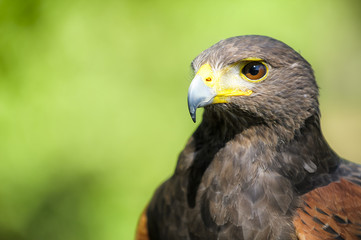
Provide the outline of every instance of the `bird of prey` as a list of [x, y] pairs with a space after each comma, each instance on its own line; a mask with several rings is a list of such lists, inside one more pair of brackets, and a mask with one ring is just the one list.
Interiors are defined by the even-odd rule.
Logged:
[[195, 75], [188, 90], [188, 105], [191, 118], [196, 121], [196, 108], [204, 107], [203, 120], [193, 134], [180, 154], [174, 174], [156, 190], [152, 199], [139, 220], [136, 240], [188, 240], [237, 239], [241, 240], [278, 239], [299, 239], [303, 240], [328, 239], [361, 239], [361, 167], [340, 157], [330, 148], [323, 135], [320, 127], [319, 92], [311, 66], [302, 56], [286, 44], [266, 36], [249, 35], [229, 38], [221, 41], [202, 52], [193, 60], [191, 65]]

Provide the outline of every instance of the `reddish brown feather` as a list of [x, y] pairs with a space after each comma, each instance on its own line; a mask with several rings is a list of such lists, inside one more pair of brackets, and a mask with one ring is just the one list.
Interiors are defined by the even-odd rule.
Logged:
[[318, 188], [308, 193], [303, 196], [304, 204], [303, 208], [298, 209], [297, 214], [293, 221], [299, 240], [303, 240], [348, 239], [361, 239], [361, 187], [342, 178], [339, 182], [335, 182], [323, 187]]
[[149, 240], [148, 230], [147, 226], [147, 223], [146, 208], [142, 213], [139, 219], [137, 227], [136, 232], [135, 240]]

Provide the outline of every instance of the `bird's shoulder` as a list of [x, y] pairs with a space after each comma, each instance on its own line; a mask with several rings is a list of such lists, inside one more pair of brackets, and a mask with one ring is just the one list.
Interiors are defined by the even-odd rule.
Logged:
[[137, 227], [136, 229], [136, 233], [135, 240], [149, 240], [148, 228], [147, 223], [148, 221], [146, 213], [146, 208], [142, 213], [138, 221]]
[[341, 159], [336, 171], [333, 173], [334, 177], [335, 179], [335, 177], [339, 179], [343, 178], [347, 180], [360, 186], [361, 186], [361, 165], [350, 161], [344, 160], [346, 159]]
[[360, 166], [343, 160], [335, 173], [340, 177], [340, 179], [325, 186], [319, 187], [307, 193], [302, 196], [302, 207], [298, 209], [293, 221], [297, 235], [300, 240], [343, 239], [361, 239], [361, 175]]

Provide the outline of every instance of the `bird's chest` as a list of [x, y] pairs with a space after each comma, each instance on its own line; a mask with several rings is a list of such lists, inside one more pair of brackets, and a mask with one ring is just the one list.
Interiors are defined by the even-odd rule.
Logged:
[[187, 226], [191, 235], [208, 236], [215, 239], [282, 239], [279, 237], [288, 235], [286, 239], [290, 238], [293, 229], [290, 226], [292, 211], [296, 203], [296, 198], [288, 180], [276, 173], [271, 171], [256, 163], [251, 161], [245, 162], [241, 155], [232, 153], [232, 157], [225, 155], [221, 152], [213, 160], [204, 172], [196, 192], [194, 207], [188, 208], [185, 212], [187, 220]]

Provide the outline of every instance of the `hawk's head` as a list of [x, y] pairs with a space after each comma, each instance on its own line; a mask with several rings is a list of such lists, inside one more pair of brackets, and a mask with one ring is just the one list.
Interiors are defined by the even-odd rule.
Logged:
[[269, 124], [280, 123], [291, 128], [298, 128], [308, 117], [319, 114], [318, 103], [318, 90], [311, 66], [301, 55], [285, 44], [277, 40], [263, 36], [249, 35], [251, 36], [240, 36], [226, 39], [221, 41], [204, 51], [193, 60], [192, 65], [195, 75], [188, 92], [188, 101], [189, 111], [193, 120], [196, 121], [196, 109], [200, 107], [206, 107], [206, 111], [216, 111], [222, 113], [233, 113], [248, 114], [258, 118]]

